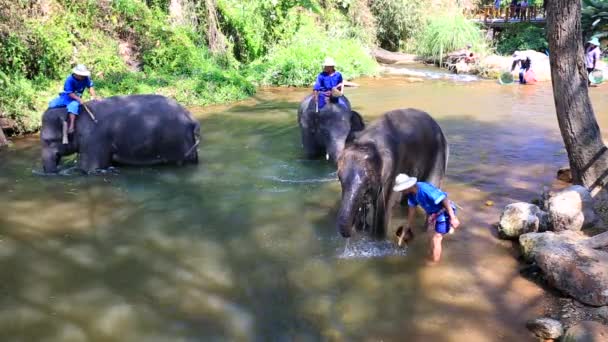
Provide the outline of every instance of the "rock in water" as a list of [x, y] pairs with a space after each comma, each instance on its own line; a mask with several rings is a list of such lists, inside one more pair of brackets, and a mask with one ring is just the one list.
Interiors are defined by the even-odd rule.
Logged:
[[591, 321], [583, 321], [567, 330], [562, 340], [562, 341], [567, 342], [604, 342], [608, 341], [608, 327], [600, 323]]
[[506, 206], [501, 216], [498, 231], [499, 229], [499, 237], [507, 239], [517, 239], [520, 235], [546, 229], [547, 225], [547, 214], [541, 210], [536, 205], [520, 202], [518, 203], [514, 203]]
[[539, 318], [530, 321], [526, 323], [526, 327], [537, 337], [543, 339], [556, 339], [563, 335], [564, 332], [562, 324], [558, 321], [553, 319], [547, 318]]
[[593, 206], [593, 200], [589, 191], [585, 188], [581, 186], [575, 185], [555, 193], [551, 194], [545, 203], [545, 207], [548, 213], [550, 223], [555, 231], [573, 230], [576, 231], [589, 227], [596, 223], [597, 219]]
[[520, 246], [523, 257], [528, 262], [533, 262], [537, 255], [538, 251], [552, 247], [564, 243], [576, 243], [585, 239], [586, 237], [578, 232], [570, 231], [564, 231], [559, 233], [550, 232], [540, 233], [530, 233], [521, 235], [519, 239]]

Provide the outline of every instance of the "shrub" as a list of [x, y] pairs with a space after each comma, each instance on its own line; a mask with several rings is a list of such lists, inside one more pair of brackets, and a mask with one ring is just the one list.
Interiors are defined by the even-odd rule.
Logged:
[[424, 10], [428, 7], [428, 3], [424, 1], [396, 0], [377, 0], [371, 2], [371, 10], [377, 21], [377, 39], [381, 47], [394, 51], [403, 49], [412, 51], [415, 47], [413, 43], [414, 38], [419, 35], [424, 27], [425, 21]]
[[546, 35], [544, 29], [540, 28], [528, 23], [517, 23], [519, 24], [514, 24], [505, 29], [500, 35], [497, 42], [497, 53], [505, 55], [509, 55], [519, 50], [534, 50], [544, 52], [548, 47], [548, 43], [546, 39]]
[[462, 48], [469, 44], [473, 45], [473, 50], [480, 52], [487, 49], [486, 43], [479, 27], [475, 24], [467, 20], [459, 10], [458, 12], [449, 12], [430, 18], [427, 25], [417, 38], [417, 50], [420, 55], [438, 61], [442, 59], [448, 53]]

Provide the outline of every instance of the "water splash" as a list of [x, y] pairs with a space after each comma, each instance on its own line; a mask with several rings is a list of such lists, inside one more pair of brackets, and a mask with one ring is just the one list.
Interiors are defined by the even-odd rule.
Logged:
[[365, 238], [354, 240], [348, 239], [345, 247], [338, 256], [339, 259], [359, 259], [380, 258], [396, 256], [407, 256], [407, 248], [401, 248], [389, 241], [378, 241]]
[[389, 75], [400, 76], [404, 76], [428, 79], [435, 80], [448, 80], [456, 82], [472, 82], [482, 80], [478, 77], [473, 75], [460, 74], [456, 74], [448, 72], [441, 71], [440, 69], [436, 70], [424, 69], [413, 69], [402, 67], [398, 67], [386, 66], [382, 68], [382, 73]]

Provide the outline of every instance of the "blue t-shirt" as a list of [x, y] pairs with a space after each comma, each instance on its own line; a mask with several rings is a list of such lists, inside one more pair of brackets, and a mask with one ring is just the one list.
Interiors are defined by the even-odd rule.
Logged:
[[337, 71], [330, 75], [325, 72], [321, 72], [318, 76], [313, 89], [316, 91], [330, 91], [339, 84], [343, 82], [342, 75]]
[[62, 96], [67, 96], [71, 93], [75, 93], [79, 96], [82, 96], [82, 94], [86, 88], [90, 88], [94, 86], [92, 81], [90, 77], [86, 77], [80, 81], [76, 79], [73, 75], [69, 75], [64, 84], [64, 91], [59, 94]]
[[429, 215], [434, 214], [440, 211], [443, 207], [442, 202], [447, 196], [447, 194], [431, 184], [424, 182], [418, 182], [417, 185], [418, 188], [416, 194], [408, 194], [408, 206], [413, 207], [420, 205], [425, 211]]

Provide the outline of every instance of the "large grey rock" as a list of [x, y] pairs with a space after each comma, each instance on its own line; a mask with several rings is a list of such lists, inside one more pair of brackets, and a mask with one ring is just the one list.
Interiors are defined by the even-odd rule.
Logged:
[[547, 214], [541, 210], [536, 205], [520, 202], [507, 205], [504, 210], [500, 218], [498, 231], [501, 238], [510, 239], [517, 239], [520, 235], [541, 230], [545, 230], [547, 225]]
[[608, 253], [598, 250], [586, 247], [581, 244], [574, 244], [564, 243], [539, 250], [536, 257], [536, 263], [541, 268], [548, 283], [558, 289], [583, 303], [594, 306], [603, 306], [608, 305]]
[[572, 230], [577, 231], [595, 224], [597, 220], [593, 205], [593, 200], [589, 191], [585, 188], [579, 185], [575, 185], [549, 195], [545, 202], [544, 206], [549, 216], [549, 220], [554, 231]]
[[583, 321], [574, 326], [569, 328], [566, 332], [562, 340], [564, 342], [604, 342], [608, 341], [608, 326], [602, 324], [597, 322], [589, 321]]
[[558, 321], [550, 318], [539, 318], [530, 321], [526, 323], [526, 327], [537, 337], [543, 339], [556, 339], [562, 336], [564, 332], [562, 324]]
[[597, 309], [597, 314], [604, 319], [608, 320], [608, 306], [605, 306]]
[[539, 250], [550, 248], [553, 246], [564, 243], [576, 243], [587, 238], [578, 232], [570, 231], [564, 231], [559, 233], [550, 232], [540, 233], [529, 233], [521, 235], [519, 239], [520, 247], [522, 255], [527, 262], [534, 262], [537, 254]]

